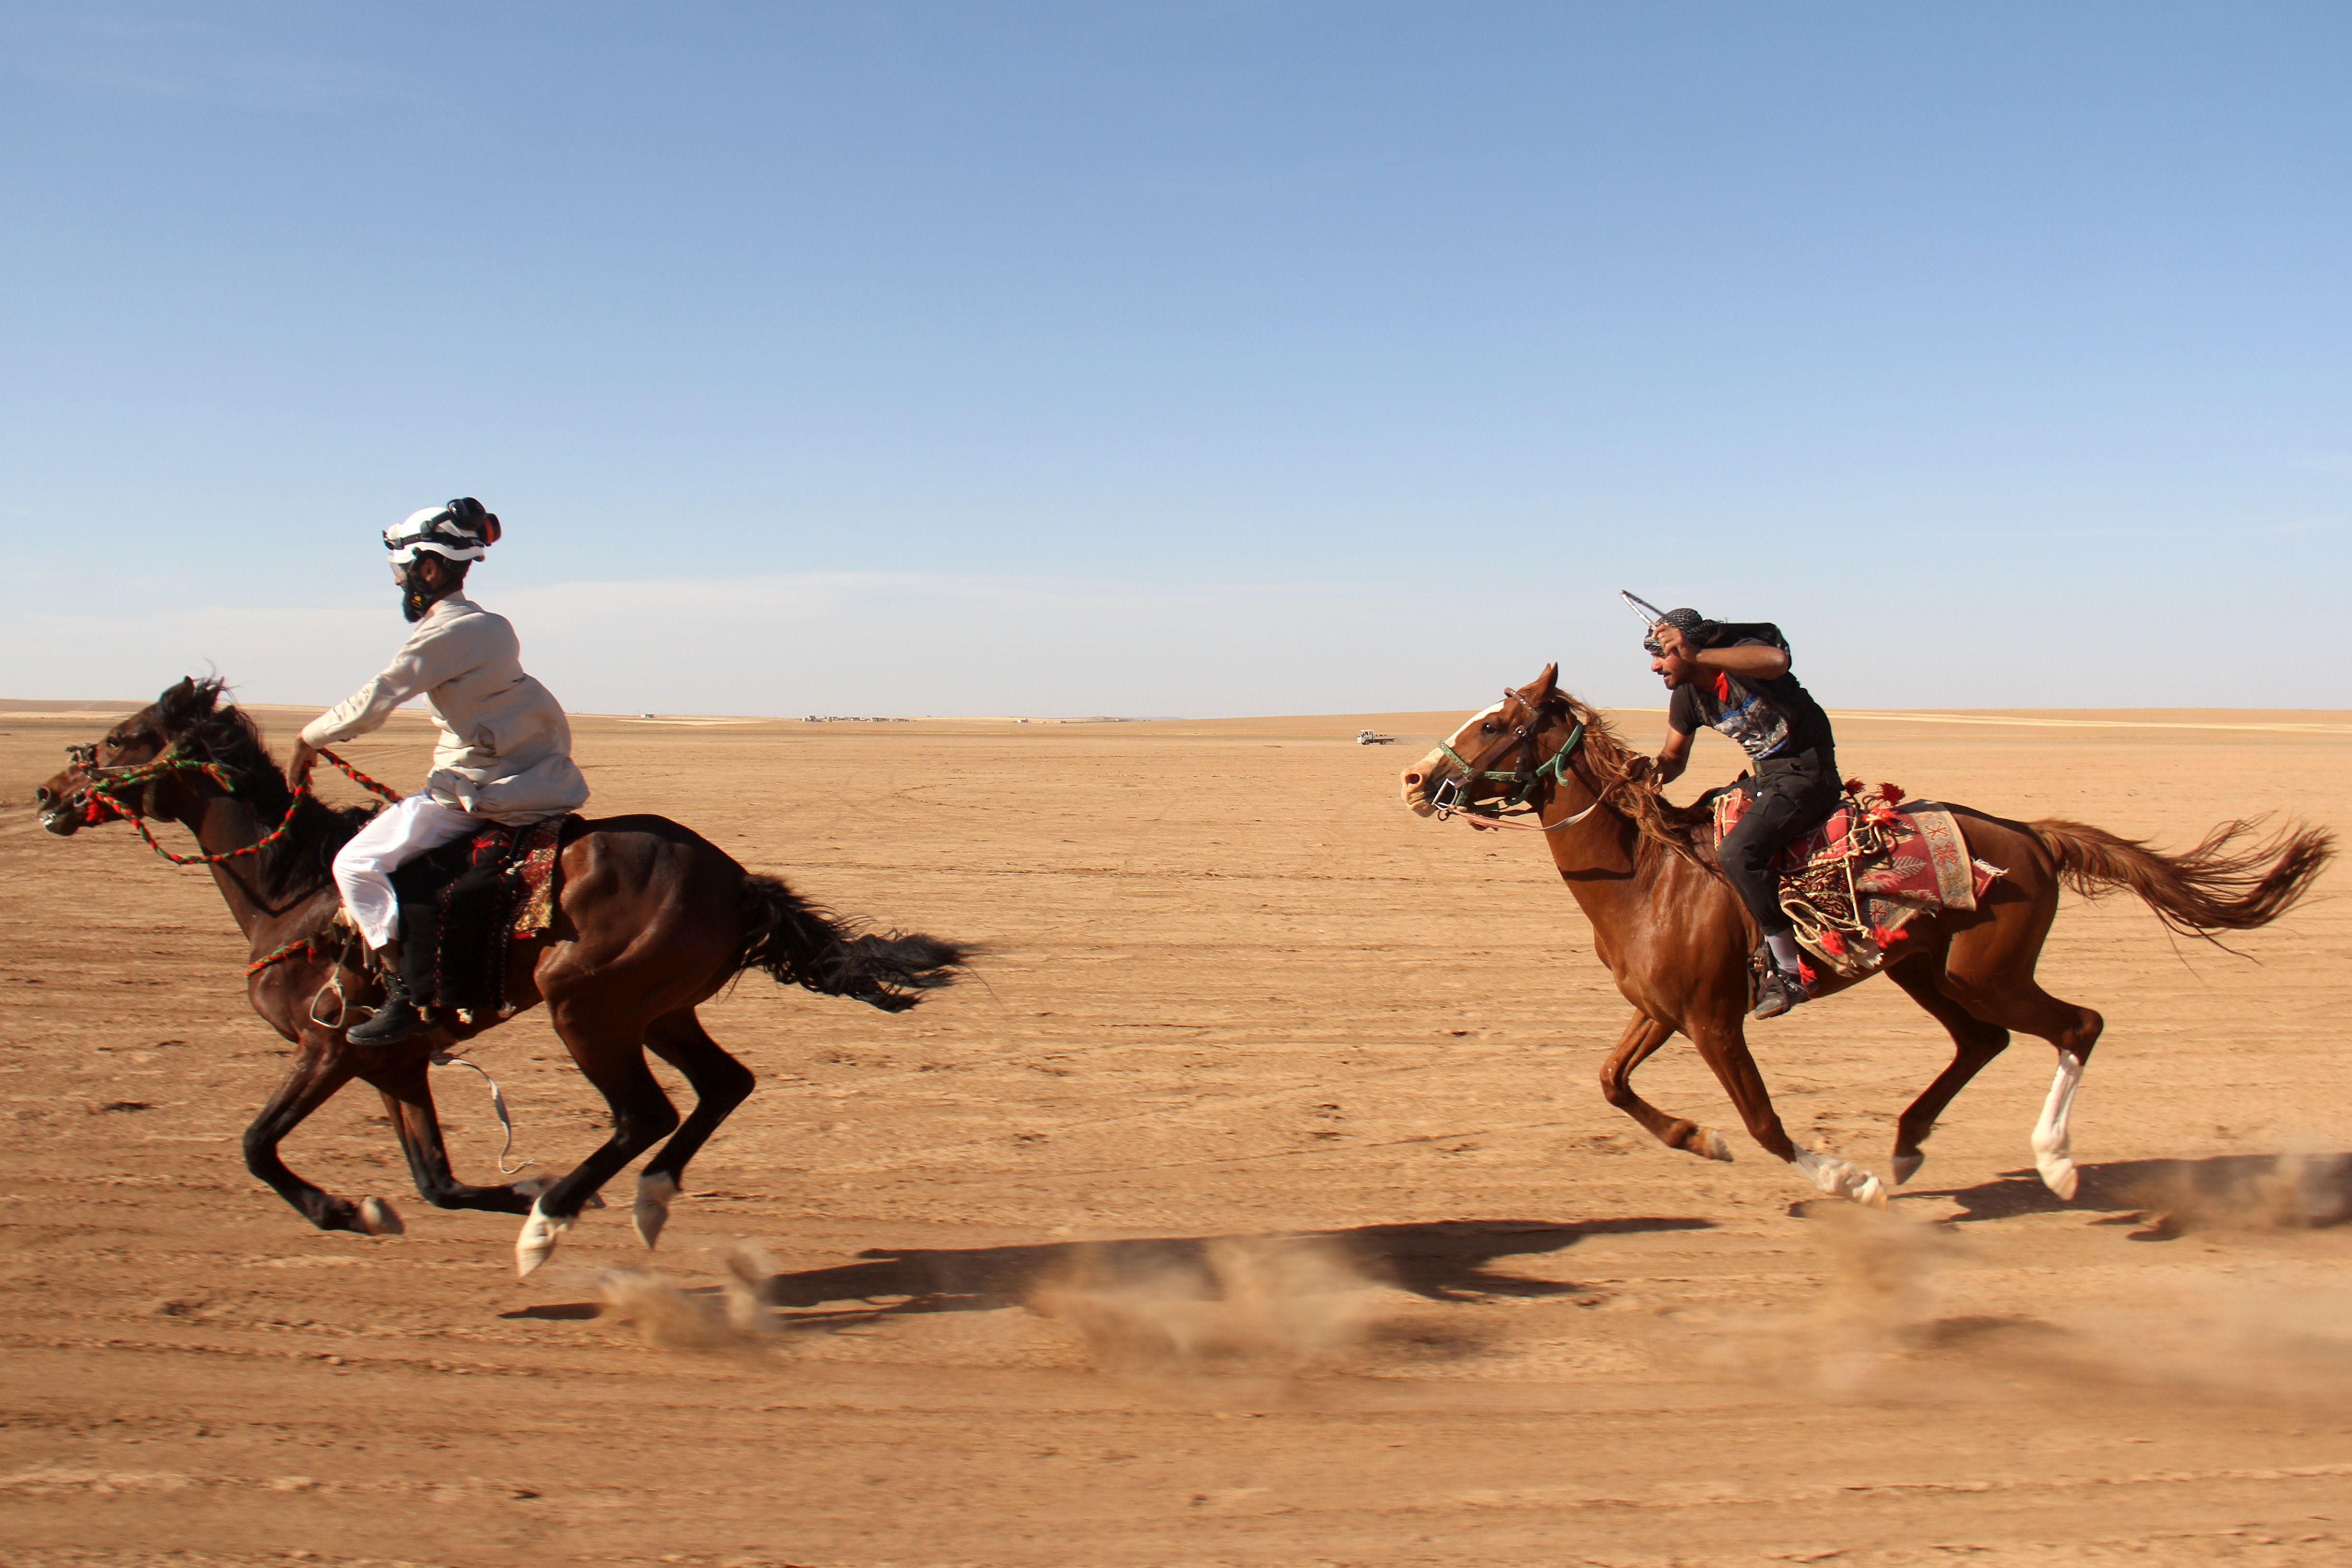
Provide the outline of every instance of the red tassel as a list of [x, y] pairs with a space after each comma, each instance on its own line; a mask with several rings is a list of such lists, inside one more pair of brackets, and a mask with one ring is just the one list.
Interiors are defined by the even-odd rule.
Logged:
[[1719, 672], [1715, 680], [1715, 690], [1718, 700], [1727, 703], [1731, 700], [1728, 675]]
[[1803, 984], [1810, 988], [1815, 984], [1817, 980], [1817, 972], [1801, 958], [1799, 965], [1799, 976]]
[[1905, 797], [1905, 792], [1901, 786], [1889, 783], [1882, 783], [1879, 787], [1879, 792], [1886, 805], [1891, 807], [1899, 804]]
[[1890, 929], [1881, 925], [1873, 925], [1873, 938], [1883, 950], [1908, 938], [1909, 932], [1907, 927]]
[[1843, 786], [1844, 793], [1850, 795], [1859, 795], [1864, 787], [1862, 782], [1858, 779], [1849, 779], [1844, 781]]
[[1833, 929], [1824, 928], [1819, 936], [1820, 944], [1825, 952], [1834, 956], [1845, 953], [1846, 946], [1841, 934]]

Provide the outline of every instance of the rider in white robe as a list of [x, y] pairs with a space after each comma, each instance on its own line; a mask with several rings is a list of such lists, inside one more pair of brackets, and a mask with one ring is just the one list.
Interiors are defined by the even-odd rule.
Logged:
[[305, 725], [289, 764], [289, 776], [305, 774], [317, 750], [377, 729], [403, 704], [421, 695], [436, 720], [439, 734], [425, 788], [378, 814], [337, 854], [331, 868], [345, 907], [366, 942], [383, 956], [389, 996], [374, 1018], [351, 1028], [347, 1037], [360, 1044], [388, 1044], [430, 1029], [418, 998], [429, 988], [433, 953], [403, 951], [399, 908], [390, 874], [406, 861], [492, 823], [518, 825], [577, 810], [591, 793], [572, 758], [569, 722], [551, 692], [520, 668], [519, 640], [508, 620], [482, 609], [461, 593], [466, 572], [499, 536], [498, 519], [469, 498], [414, 513], [384, 534], [405, 616], [416, 627], [385, 669], [342, 703]]

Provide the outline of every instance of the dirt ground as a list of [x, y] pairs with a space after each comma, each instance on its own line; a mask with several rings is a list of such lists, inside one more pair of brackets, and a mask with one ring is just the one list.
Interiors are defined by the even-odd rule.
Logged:
[[[1918, 1178], [1881, 1215], [1827, 1203], [1738, 1136], [1729, 1167], [1662, 1149], [1598, 1099], [1593, 1073], [1624, 1015], [1538, 842], [1411, 818], [1393, 782], [1441, 715], [1112, 725], [583, 720], [578, 744], [603, 812], [660, 810], [836, 908], [987, 944], [975, 980], [900, 1018], [750, 979], [705, 1015], [763, 1082], [698, 1163], [657, 1255], [636, 1246], [620, 1188], [537, 1277], [515, 1279], [512, 1217], [439, 1213], [415, 1200], [378, 1103], [350, 1090], [288, 1145], [293, 1164], [341, 1194], [392, 1198], [405, 1237], [319, 1235], [244, 1172], [237, 1141], [284, 1054], [244, 1003], [243, 947], [205, 873], [160, 863], [120, 826], [58, 841], [34, 826], [28, 794], [101, 719], [0, 712], [0, 1094], [11, 1135], [0, 1216], [0, 1559], [16, 1565], [243, 1563], [939, 1565], [2341, 1563], [2351, 1560], [2352, 1210], [2352, 909], [2344, 869], [2238, 958], [2171, 940], [2137, 903], [2067, 901], [2042, 972], [2049, 987], [2108, 1016], [2074, 1119], [2083, 1195], [2061, 1205], [2032, 1179], [2027, 1138], [2053, 1059], [2021, 1040], [1955, 1105]], [[2072, 816], [2179, 847], [2220, 817], [2278, 810], [2352, 829], [2352, 715], [2171, 713], [1843, 717], [1846, 771], [2008, 816]], [[1791, 1131], [1885, 1173], [1893, 1117], [1944, 1060], [1942, 1033], [1885, 982], [1753, 1031]], [[478, 1043], [515, 1108], [519, 1153], [561, 1169], [600, 1139], [604, 1114], [536, 1014]], [[485, 1180], [500, 1145], [479, 1079], [436, 1069], [462, 1175]], [[1687, 1049], [1668, 1048], [1640, 1080], [1656, 1102], [1727, 1126], [1726, 1101]], [[418, 778], [425, 731], [405, 720], [352, 753], [380, 777]], [[1689, 786], [1737, 771], [1705, 737]], [[1365, 723], [1406, 738], [1388, 748], [1349, 743]]]

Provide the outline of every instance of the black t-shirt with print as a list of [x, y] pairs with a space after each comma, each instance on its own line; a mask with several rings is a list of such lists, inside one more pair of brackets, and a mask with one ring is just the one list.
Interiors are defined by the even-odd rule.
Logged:
[[[1756, 762], [1787, 756], [1815, 748], [1832, 750], [1834, 737], [1826, 713], [1790, 672], [1766, 680], [1702, 668], [1696, 681], [1672, 692], [1667, 722], [1676, 733], [1690, 734], [1702, 725], [1717, 729], [1738, 743]], [[1787, 648], [1776, 627], [1762, 625], [1727, 628], [1708, 645], [1712, 647], [1762, 647]]]

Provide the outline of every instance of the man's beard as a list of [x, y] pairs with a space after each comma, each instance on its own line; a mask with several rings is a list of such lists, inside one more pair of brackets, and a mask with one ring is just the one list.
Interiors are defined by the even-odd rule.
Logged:
[[425, 588], [412, 573], [402, 584], [402, 611], [406, 621], [413, 624], [420, 621], [441, 595]]

